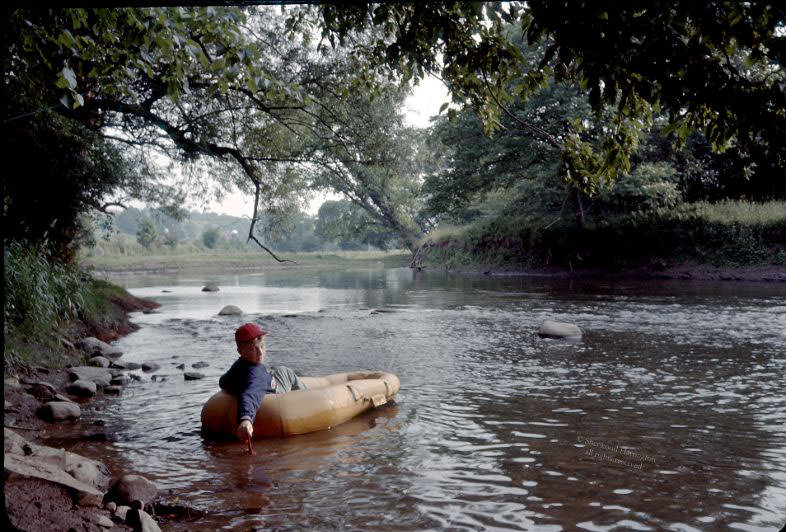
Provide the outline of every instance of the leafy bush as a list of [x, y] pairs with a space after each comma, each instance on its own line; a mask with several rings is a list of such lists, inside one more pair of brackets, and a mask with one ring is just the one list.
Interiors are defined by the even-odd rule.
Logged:
[[657, 163], [644, 163], [637, 165], [630, 174], [616, 180], [612, 188], [601, 192], [594, 203], [604, 211], [615, 213], [622, 213], [642, 211], [647, 212], [671, 208], [678, 204], [680, 197], [676, 181], [676, 171], [669, 163], [663, 162]]
[[[665, 206], [609, 217], [582, 227], [562, 219], [558, 223], [534, 216], [502, 216], [458, 228], [449, 227], [430, 235], [438, 246], [430, 251], [427, 262], [431, 264], [452, 265], [472, 263], [477, 266], [539, 266], [625, 268], [647, 266], [664, 260], [691, 261], [716, 265], [780, 265], [786, 261], [786, 204], [782, 202], [755, 204], [744, 202], [729, 202], [721, 204], [680, 204], [670, 207]], [[460, 261], [451, 255], [461, 255]]]

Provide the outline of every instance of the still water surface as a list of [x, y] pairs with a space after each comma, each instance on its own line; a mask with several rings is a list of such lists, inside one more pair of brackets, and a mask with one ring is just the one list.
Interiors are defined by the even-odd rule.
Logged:
[[[209, 513], [197, 522], [164, 522], [168, 530], [526, 530], [549, 532], [576, 530], [777, 531], [786, 520], [786, 286], [780, 284], [558, 280], [474, 277], [382, 269], [331, 273], [278, 272], [248, 275], [119, 278], [134, 294], [161, 302], [160, 313], [134, 316], [141, 329], [117, 342], [127, 361], [160, 363], [155, 382], [148, 372], [126, 388], [121, 398], [109, 398], [87, 414], [104, 420], [114, 440], [108, 444], [80, 443], [72, 450], [97, 453], [115, 471], [134, 471], [153, 479], [159, 488]], [[269, 363], [288, 365], [309, 376], [363, 369], [396, 372], [402, 384], [397, 401], [327, 432], [255, 443], [256, 456], [248, 457], [239, 442], [208, 442], [200, 436], [200, 407], [217, 389], [218, 376], [234, 361], [233, 330], [243, 321], [255, 321], [271, 331], [268, 340]], [[586, 333], [580, 343], [540, 339], [534, 334], [545, 319], [577, 323]], [[204, 380], [186, 382], [176, 364], [207, 362]], [[229, 303], [246, 311], [244, 317], [218, 317], [218, 311]], [[205, 282], [217, 282], [219, 293], [200, 292]]]

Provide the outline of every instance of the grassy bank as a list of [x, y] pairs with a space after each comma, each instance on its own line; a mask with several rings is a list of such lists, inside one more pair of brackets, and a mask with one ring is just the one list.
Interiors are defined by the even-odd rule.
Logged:
[[20, 243], [6, 244], [4, 255], [4, 372], [7, 376], [28, 366], [61, 367], [68, 363], [85, 363], [84, 353], [72, 346], [75, 341], [86, 336], [94, 336], [107, 342], [134, 330], [134, 326], [128, 321], [128, 312], [157, 306], [157, 304], [136, 298], [122, 288], [102, 280], [95, 279], [86, 270], [46, 258], [33, 248]]
[[591, 269], [610, 269], [659, 268], [689, 262], [717, 267], [786, 266], [786, 202], [755, 204], [747, 202], [726, 202], [717, 204], [702, 203], [684, 204], [672, 209], [645, 213], [635, 213], [593, 221], [581, 228], [572, 221], [557, 221], [536, 217], [503, 217], [485, 220], [468, 226], [443, 228], [429, 235], [435, 245], [426, 254], [423, 265], [453, 269], [473, 269], [522, 270], [552, 268], [572, 270]]
[[304, 252], [278, 254], [279, 258], [295, 262], [278, 262], [261, 250], [253, 252], [210, 252], [187, 254], [155, 254], [87, 256], [81, 258], [80, 262], [85, 266], [101, 272], [160, 271], [173, 271], [215, 269], [226, 270], [264, 270], [286, 268], [312, 268], [319, 269], [379, 266], [388, 267], [408, 266], [411, 255], [407, 250], [379, 251]]

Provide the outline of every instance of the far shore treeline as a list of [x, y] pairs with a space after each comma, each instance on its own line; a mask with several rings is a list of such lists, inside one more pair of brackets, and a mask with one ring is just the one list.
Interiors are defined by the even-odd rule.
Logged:
[[[418, 267], [521, 270], [553, 268], [569, 271], [661, 268], [686, 263], [728, 267], [786, 265], [786, 12], [775, 3], [734, 1], [618, 3], [564, 3], [535, 0], [524, 3], [430, 2], [227, 7], [8, 10], [3, 26], [2, 97], [4, 164], [4, 320], [6, 368], [32, 360], [24, 337], [56, 342], [75, 319], [95, 314], [111, 291], [83, 269], [87, 258], [110, 255], [255, 252], [269, 261], [285, 261], [289, 252], [407, 249]], [[450, 99], [424, 130], [406, 125], [403, 105], [413, 86], [430, 74], [439, 77], [450, 91]], [[187, 211], [187, 205], [203, 204], [238, 189], [254, 201], [243, 219]], [[329, 192], [341, 199], [325, 202], [315, 217], [303, 213], [315, 194]]]

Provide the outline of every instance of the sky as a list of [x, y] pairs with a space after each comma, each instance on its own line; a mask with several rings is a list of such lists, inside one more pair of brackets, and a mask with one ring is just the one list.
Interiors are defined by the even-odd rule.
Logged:
[[[405, 122], [412, 127], [423, 128], [430, 126], [430, 118], [438, 113], [440, 106], [445, 102], [449, 101], [449, 94], [443, 83], [433, 76], [428, 76], [421, 81], [419, 85], [415, 87], [412, 94], [406, 99], [404, 104]], [[223, 201], [209, 203], [206, 210], [213, 212], [235, 216], [249, 216], [252, 211], [253, 198], [237, 192], [226, 195]], [[326, 200], [340, 199], [340, 195], [332, 194], [320, 194], [311, 201], [307, 210], [308, 214], [315, 215], [322, 203]]]

